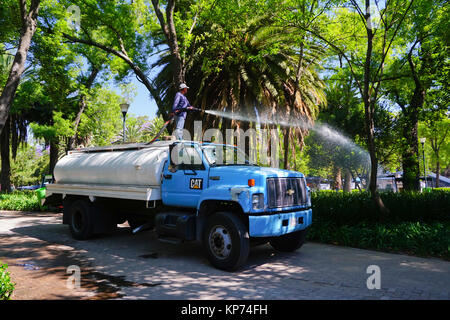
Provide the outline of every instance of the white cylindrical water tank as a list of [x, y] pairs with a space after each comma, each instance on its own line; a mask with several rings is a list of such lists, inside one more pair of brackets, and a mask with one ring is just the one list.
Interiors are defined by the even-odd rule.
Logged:
[[148, 147], [140, 149], [128, 149], [108, 151], [91, 151], [87, 152], [79, 151], [71, 152], [56, 163], [54, 171], [55, 183], [79, 184], [123, 185], [154, 186], [160, 186], [163, 166], [168, 157], [169, 149], [169, 143], [165, 142], [156, 142]]

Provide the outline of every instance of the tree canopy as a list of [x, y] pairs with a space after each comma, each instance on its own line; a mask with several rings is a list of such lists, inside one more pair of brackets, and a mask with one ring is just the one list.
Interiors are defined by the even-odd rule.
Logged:
[[[404, 189], [418, 189], [421, 174], [420, 137], [426, 137], [425, 149], [430, 167], [440, 175], [449, 171], [448, 138], [447, 131], [450, 99], [449, 80], [450, 9], [445, 0], [372, 1], [314, 0], [137, 0], [133, 1], [71, 0], [3, 0], [0, 12], [0, 121], [2, 161], [2, 185], [7, 186], [11, 176], [10, 159], [31, 157], [30, 140], [49, 148], [49, 171], [65, 151], [78, 146], [105, 145], [122, 141], [122, 121], [119, 104], [133, 100], [131, 81], [136, 77], [144, 86], [150, 99], [154, 100], [158, 108], [157, 119], [128, 115], [125, 137], [129, 142], [149, 140], [169, 118], [175, 93], [181, 81], [189, 84], [188, 98], [197, 108], [240, 115], [236, 119], [220, 118], [203, 113], [187, 118], [186, 128], [193, 132], [195, 120], [202, 120], [204, 129], [271, 129], [280, 138], [267, 148], [269, 153], [279, 153], [284, 168], [292, 168], [332, 179], [339, 188], [358, 177], [364, 178], [377, 206], [383, 211], [383, 205], [377, 190], [377, 175], [382, 171], [404, 171]], [[348, 143], [333, 143], [321, 134], [328, 129], [343, 137]], [[120, 96], [113, 87], [122, 87]]]

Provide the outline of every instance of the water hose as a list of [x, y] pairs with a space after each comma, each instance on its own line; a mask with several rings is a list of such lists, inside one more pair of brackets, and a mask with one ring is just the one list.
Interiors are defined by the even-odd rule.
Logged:
[[164, 131], [169, 124], [170, 123], [173, 121], [176, 115], [182, 112], [201, 112], [201, 109], [196, 108], [192, 107], [187, 107], [189, 108], [184, 108], [178, 109], [173, 113], [170, 114], [170, 118], [166, 121], [161, 129], [153, 139], [149, 142], [146, 144], [150, 144], [157, 140], [159, 137]]

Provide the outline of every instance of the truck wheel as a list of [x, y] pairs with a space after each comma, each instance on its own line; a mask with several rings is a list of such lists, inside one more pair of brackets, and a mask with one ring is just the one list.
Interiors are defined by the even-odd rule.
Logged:
[[212, 265], [219, 269], [230, 271], [237, 270], [241, 265], [245, 263], [249, 253], [249, 238], [247, 230], [244, 224], [236, 216], [231, 213], [225, 212], [219, 212], [211, 216], [207, 222], [203, 234], [203, 243], [207, 257]]
[[304, 243], [306, 239], [307, 230], [305, 229], [306, 230], [302, 230], [291, 233], [275, 238], [270, 241], [271, 246], [276, 250], [284, 252], [291, 252], [296, 250], [300, 248]]
[[92, 212], [93, 210], [91, 204], [86, 201], [82, 200], [77, 200], [70, 205], [69, 209], [69, 213], [70, 221], [69, 226], [72, 237], [78, 240], [84, 240], [88, 239], [92, 236], [94, 228]]

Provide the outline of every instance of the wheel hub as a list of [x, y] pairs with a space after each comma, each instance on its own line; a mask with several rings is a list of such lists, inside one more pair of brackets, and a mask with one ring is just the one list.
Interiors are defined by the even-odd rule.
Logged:
[[212, 252], [218, 259], [226, 259], [230, 255], [232, 246], [231, 237], [228, 231], [225, 227], [221, 226], [215, 226], [210, 233], [209, 240], [211, 250], [212, 248]]

